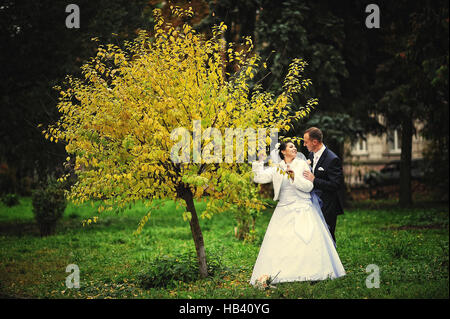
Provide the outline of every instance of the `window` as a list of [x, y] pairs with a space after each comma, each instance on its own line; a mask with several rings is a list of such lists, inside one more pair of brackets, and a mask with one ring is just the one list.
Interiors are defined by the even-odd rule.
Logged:
[[388, 149], [390, 153], [401, 153], [401, 135], [399, 131], [397, 130], [389, 130], [387, 133], [387, 139]]
[[367, 141], [365, 139], [361, 138], [352, 146], [352, 154], [359, 155], [368, 153]]

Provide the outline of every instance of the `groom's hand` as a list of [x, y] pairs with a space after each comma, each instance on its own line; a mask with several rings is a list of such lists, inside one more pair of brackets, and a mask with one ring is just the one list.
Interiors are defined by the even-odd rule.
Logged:
[[315, 177], [312, 172], [308, 170], [304, 170], [303, 172], [303, 176], [308, 180], [312, 182], [314, 182]]

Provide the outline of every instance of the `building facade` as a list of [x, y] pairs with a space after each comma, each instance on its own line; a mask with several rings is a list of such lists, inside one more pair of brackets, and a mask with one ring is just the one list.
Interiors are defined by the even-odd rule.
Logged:
[[[370, 171], [378, 171], [391, 161], [400, 160], [401, 150], [401, 138], [399, 130], [390, 130], [385, 134], [378, 136], [368, 135], [365, 139], [361, 139], [356, 143], [352, 145], [348, 144], [344, 146], [345, 158], [343, 165], [345, 180], [346, 184], [353, 187], [360, 186], [364, 184], [363, 176]], [[412, 143], [412, 159], [418, 159], [422, 158], [427, 145], [426, 141], [420, 134], [416, 134], [413, 138]]]

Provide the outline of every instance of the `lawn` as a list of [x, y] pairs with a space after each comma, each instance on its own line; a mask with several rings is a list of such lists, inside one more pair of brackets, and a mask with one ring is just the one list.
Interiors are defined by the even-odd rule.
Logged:
[[[167, 200], [161, 208], [153, 211], [150, 219], [140, 235], [134, 235], [140, 219], [148, 211], [143, 203], [139, 203], [120, 214], [102, 213], [98, 222], [90, 225], [82, 226], [82, 220], [94, 216], [98, 203], [89, 203], [79, 207], [69, 204], [54, 236], [41, 238], [32, 213], [31, 198], [20, 198], [20, 205], [9, 208], [0, 203], [0, 297], [5, 298], [277, 298], [297, 299], [302, 298], [449, 298], [449, 216], [448, 204], [422, 204], [410, 209], [400, 209], [392, 202], [366, 202], [348, 209], [344, 215], [339, 216], [337, 227], [338, 253], [347, 272], [347, 276], [334, 280], [328, 280], [312, 284], [305, 282], [279, 284], [276, 289], [262, 290], [254, 288], [248, 283], [257, 254], [273, 209], [267, 209], [257, 221], [257, 239], [251, 243], [239, 241], [234, 236], [234, 221], [231, 213], [225, 213], [200, 221], [210, 264], [215, 266], [214, 274], [206, 279], [172, 280], [164, 287], [145, 285], [143, 279], [168, 273], [197, 274], [192, 269], [195, 264], [193, 254], [195, 250], [188, 222], [183, 220], [180, 209], [176, 209], [173, 202]], [[66, 287], [66, 266], [75, 263], [80, 269], [80, 289]], [[366, 279], [371, 273], [366, 272], [366, 267], [373, 264], [378, 267], [380, 277], [379, 288], [367, 288]], [[205, 202], [199, 202], [195, 205], [200, 212], [205, 206]]]

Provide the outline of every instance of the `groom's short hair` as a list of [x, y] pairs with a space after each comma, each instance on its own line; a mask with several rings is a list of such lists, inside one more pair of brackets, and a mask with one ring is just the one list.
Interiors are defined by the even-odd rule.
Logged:
[[323, 134], [321, 130], [319, 128], [315, 127], [309, 127], [304, 133], [304, 134], [308, 133], [310, 139], [312, 139], [316, 140], [321, 143], [323, 142]]

